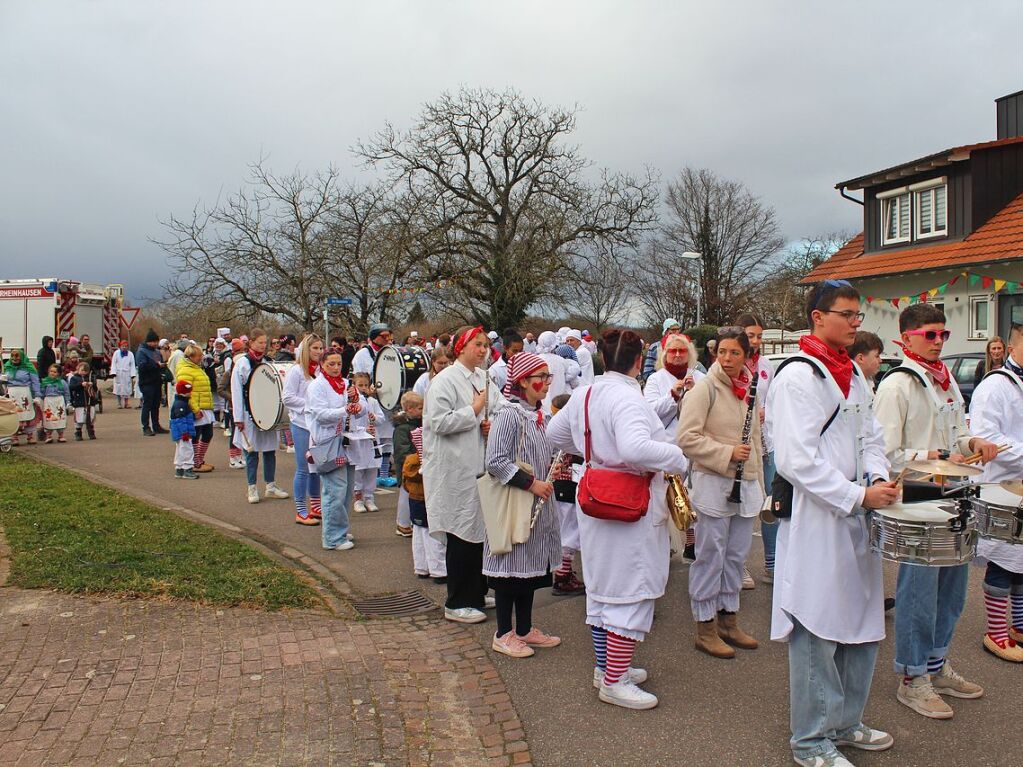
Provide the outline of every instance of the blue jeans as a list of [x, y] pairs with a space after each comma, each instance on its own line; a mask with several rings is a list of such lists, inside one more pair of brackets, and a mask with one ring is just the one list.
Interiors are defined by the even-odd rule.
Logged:
[[[776, 545], [779, 526], [778, 522], [768, 523], [761, 520], [760, 526], [765, 558], [765, 566], [769, 565], [773, 572], [773, 564], [775, 559]], [[767, 494], [771, 494], [771, 486], [776, 472], [775, 467], [773, 452], [768, 452], [765, 457], [763, 464], [764, 481]]]
[[999, 597], [1006, 597], [1010, 595], [1023, 595], [1023, 573], [1017, 573], [1005, 569], [993, 561], [988, 561], [984, 580], [982, 586], [984, 593]]
[[968, 579], [968, 565], [937, 567], [903, 564], [899, 568], [896, 593], [897, 608], [895, 622], [896, 642], [894, 667], [898, 674], [914, 677], [926, 674], [928, 657], [946, 657], [958, 621], [965, 604]]
[[349, 529], [349, 511], [354, 490], [354, 468], [347, 464], [328, 473], [319, 475], [322, 486], [322, 547], [331, 548], [344, 542]]
[[293, 485], [293, 496], [297, 501], [303, 500], [307, 497], [320, 497], [320, 482], [318, 474], [309, 474], [309, 464], [306, 457], [309, 445], [310, 435], [309, 431], [292, 423], [290, 429], [295, 448], [296, 468]]
[[[251, 452], [245, 451], [247, 481], [250, 486], [257, 484], [257, 469], [258, 471], [260, 453], [255, 451]], [[269, 484], [274, 482], [276, 465], [276, 453], [272, 451], [263, 452], [263, 477], [265, 482]]]
[[862, 724], [862, 716], [869, 695], [879, 643], [845, 644], [823, 639], [812, 634], [794, 619], [789, 640], [789, 653], [791, 750], [796, 757], [805, 758], [822, 755], [836, 750], [835, 740]]

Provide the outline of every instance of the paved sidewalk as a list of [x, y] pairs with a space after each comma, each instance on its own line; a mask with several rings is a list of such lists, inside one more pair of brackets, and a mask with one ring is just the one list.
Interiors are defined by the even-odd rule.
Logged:
[[309, 612], [274, 613], [147, 601], [83, 599], [49, 592], [2, 588], [0, 592], [0, 765], [334, 765], [421, 766], [529, 764], [530, 757], [519, 722], [498, 673], [470, 633], [430, 616], [412, 619], [348, 622]]

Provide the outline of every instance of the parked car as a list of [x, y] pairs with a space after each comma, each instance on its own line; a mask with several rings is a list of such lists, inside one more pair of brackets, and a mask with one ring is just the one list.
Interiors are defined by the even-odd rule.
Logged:
[[983, 352], [973, 352], [949, 355], [942, 359], [955, 378], [965, 401], [966, 407], [969, 407], [975, 385], [977, 369], [984, 364], [985, 356]]

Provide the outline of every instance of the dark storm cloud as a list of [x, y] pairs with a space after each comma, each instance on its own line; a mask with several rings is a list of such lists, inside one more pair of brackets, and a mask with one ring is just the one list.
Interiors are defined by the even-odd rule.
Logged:
[[386, 121], [407, 126], [422, 103], [458, 85], [512, 87], [548, 103], [581, 106], [576, 142], [598, 166], [634, 171], [653, 165], [667, 179], [688, 163], [743, 181], [775, 207], [788, 238], [856, 226], [859, 209], [833, 191], [834, 182], [947, 147], [994, 137], [994, 98], [1023, 87], [1016, 40], [1021, 14], [1011, 2], [985, 3], [979, 11], [957, 2], [853, 3], [793, 2], [436, 2], [38, 2], [0, 0], [0, 277], [51, 275], [127, 283], [131, 296], [156, 295], [167, 271], [162, 252], [146, 239], [162, 233], [157, 220], [237, 188], [249, 163], [264, 153], [274, 169], [317, 168], [334, 161], [352, 177], [363, 172], [348, 149]]

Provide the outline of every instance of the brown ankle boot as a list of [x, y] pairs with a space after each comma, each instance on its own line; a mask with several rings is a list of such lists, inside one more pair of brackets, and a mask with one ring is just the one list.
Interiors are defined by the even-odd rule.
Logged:
[[735, 650], [728, 646], [718, 635], [714, 621], [696, 622], [697, 633], [695, 643], [695, 648], [715, 657], [725, 659], [735, 658]]
[[717, 632], [721, 639], [733, 646], [742, 649], [746, 649], [750, 650], [757, 649], [759, 645], [757, 640], [745, 632], [738, 626], [736, 613], [719, 613], [717, 617]]

